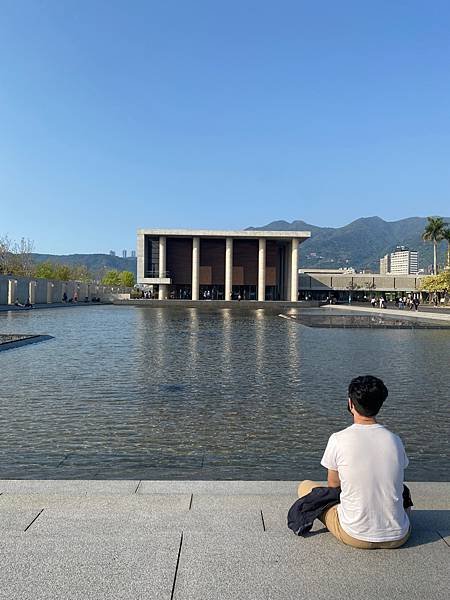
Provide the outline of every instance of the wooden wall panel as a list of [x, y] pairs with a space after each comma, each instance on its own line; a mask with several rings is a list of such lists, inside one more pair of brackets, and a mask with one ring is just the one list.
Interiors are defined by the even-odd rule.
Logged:
[[212, 277], [212, 267], [210, 266], [200, 266], [199, 275], [199, 284], [202, 285], [212, 285], [213, 282]]
[[[200, 239], [200, 285], [225, 285], [225, 239]], [[257, 285], [258, 279], [258, 240], [235, 239], [233, 245], [233, 285]], [[175, 238], [167, 237], [167, 270], [170, 274], [174, 284], [183, 285], [192, 285], [192, 238]], [[273, 286], [277, 285], [278, 254], [279, 250], [277, 242], [267, 239], [266, 246], [266, 286]]]
[[244, 268], [239, 266], [233, 266], [233, 285], [244, 285]]
[[211, 271], [211, 282], [203, 285], [224, 285], [225, 281], [225, 239], [200, 239], [200, 267], [210, 267]]
[[242, 284], [233, 281], [233, 285], [257, 285], [258, 279], [258, 240], [247, 240], [235, 239], [233, 245], [233, 265], [236, 266], [243, 267], [243, 278], [244, 280]]
[[172, 278], [172, 283], [180, 285], [192, 285], [192, 238], [174, 238], [168, 237], [166, 244], [166, 268]]
[[277, 286], [277, 273], [278, 261], [279, 247], [276, 241], [272, 240], [267, 240], [266, 245], [266, 286]]
[[276, 286], [277, 282], [277, 280], [276, 267], [267, 266], [266, 269], [266, 286]]

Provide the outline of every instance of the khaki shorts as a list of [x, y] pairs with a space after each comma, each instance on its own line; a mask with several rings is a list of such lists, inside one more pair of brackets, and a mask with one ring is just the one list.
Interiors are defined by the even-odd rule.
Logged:
[[[398, 548], [404, 544], [408, 539], [411, 532], [411, 527], [405, 536], [398, 540], [379, 542], [375, 542], [365, 541], [354, 538], [344, 531], [340, 524], [337, 509], [337, 504], [323, 512], [319, 519], [337, 539], [345, 544], [356, 548], [365, 549], [389, 549]], [[314, 487], [323, 487], [323, 484], [309, 480], [305, 480], [300, 483], [298, 487], [298, 497], [306, 496]]]

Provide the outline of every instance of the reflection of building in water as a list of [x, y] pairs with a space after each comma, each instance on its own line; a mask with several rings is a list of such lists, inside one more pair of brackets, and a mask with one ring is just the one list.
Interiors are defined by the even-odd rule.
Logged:
[[198, 368], [199, 356], [199, 325], [198, 314], [195, 309], [188, 309], [189, 319], [189, 326], [190, 334], [188, 339], [189, 341], [189, 345], [190, 361], [193, 372]]
[[311, 314], [307, 311], [295, 316], [287, 316], [284, 318], [299, 322], [299, 323], [308, 327], [327, 328], [372, 328], [395, 329], [450, 329], [450, 323], [436, 321], [432, 322], [409, 317], [400, 318], [388, 315], [373, 314], [359, 315], [327, 314], [326, 311], [320, 314]]
[[259, 309], [255, 311], [255, 346], [256, 372], [257, 376], [261, 378], [264, 377], [265, 360], [265, 346], [266, 342], [265, 335], [265, 331], [266, 321], [264, 313], [264, 309]]
[[223, 357], [223, 364], [226, 370], [230, 368], [232, 352], [232, 342], [231, 338], [232, 320], [232, 316], [229, 309], [225, 309], [221, 311], [223, 327], [222, 353]]
[[287, 332], [287, 339], [288, 343], [287, 348], [287, 357], [289, 365], [289, 369], [291, 384], [300, 383], [300, 340], [301, 332], [298, 327], [292, 327], [293, 323], [288, 323]]
[[164, 309], [160, 308], [156, 308], [150, 315], [147, 311], [140, 310], [136, 312], [137, 325], [136, 330], [136, 340], [141, 349], [136, 355], [140, 363], [138, 371], [143, 377], [152, 381], [154, 385], [166, 382], [166, 374], [170, 366], [170, 348], [168, 348], [167, 324], [168, 316]]
[[151, 286], [160, 299], [171, 298], [197, 300], [281, 300], [298, 301], [298, 276], [299, 244], [310, 237], [310, 232], [288, 231], [219, 231], [140, 229], [137, 236], [137, 282], [143, 286]]

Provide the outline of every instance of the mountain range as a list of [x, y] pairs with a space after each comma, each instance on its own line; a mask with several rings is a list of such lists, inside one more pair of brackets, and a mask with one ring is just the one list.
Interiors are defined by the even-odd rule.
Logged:
[[[421, 235], [427, 224], [427, 218], [415, 217], [389, 222], [376, 217], [360, 218], [342, 227], [335, 228], [315, 226], [300, 220], [296, 220], [290, 223], [283, 220], [275, 221], [259, 227], [249, 227], [248, 230], [311, 231], [311, 237], [300, 246], [300, 267], [327, 268], [353, 267], [358, 270], [369, 269], [377, 272], [379, 268], [379, 259], [387, 253], [391, 252], [399, 245], [408, 247], [419, 252], [419, 267], [426, 269], [432, 264], [432, 244], [421, 239]], [[34, 261], [41, 262], [46, 260], [71, 265], [85, 265], [94, 275], [100, 275], [107, 269], [129, 270], [136, 274], [136, 258], [124, 258], [107, 254], [73, 254], [67, 255], [33, 254]], [[439, 262], [444, 265], [445, 259], [446, 242], [439, 244]], [[450, 224], [450, 217], [443, 219]]]
[[78, 254], [58, 255], [33, 253], [32, 257], [35, 263], [49, 261], [55, 263], [71, 266], [85, 265], [90, 272], [97, 277], [101, 277], [105, 271], [115, 269], [121, 271], [130, 271], [136, 274], [136, 258], [129, 257], [125, 258], [108, 254]]
[[[296, 220], [290, 223], [286, 221], [275, 221], [263, 226], [247, 228], [262, 230], [272, 230], [311, 231], [311, 238], [300, 245], [300, 267], [326, 268], [353, 267], [358, 270], [369, 269], [377, 272], [379, 268], [379, 259], [386, 254], [394, 251], [397, 246], [405, 246], [412, 250], [418, 250], [419, 268], [427, 269], [433, 262], [433, 255], [432, 244], [421, 239], [422, 234], [427, 224], [427, 218], [413, 217], [391, 222], [385, 221], [379, 217], [360, 218], [342, 227], [335, 228], [315, 226], [300, 220]], [[446, 242], [440, 242], [438, 260], [444, 265], [445, 259]], [[450, 224], [450, 217], [443, 220]]]

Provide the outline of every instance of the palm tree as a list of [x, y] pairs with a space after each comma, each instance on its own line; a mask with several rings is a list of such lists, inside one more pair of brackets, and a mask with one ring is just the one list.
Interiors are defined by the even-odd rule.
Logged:
[[444, 233], [446, 229], [447, 223], [445, 223], [442, 217], [427, 217], [428, 223], [422, 235], [422, 239], [426, 241], [432, 241], [434, 246], [433, 248], [434, 252], [434, 267], [433, 271], [436, 276], [437, 272], [437, 248], [438, 242], [444, 239]]
[[446, 240], [447, 244], [447, 250], [446, 269], [450, 271], [450, 227], [448, 227], [444, 229], [443, 235], [443, 239]]

